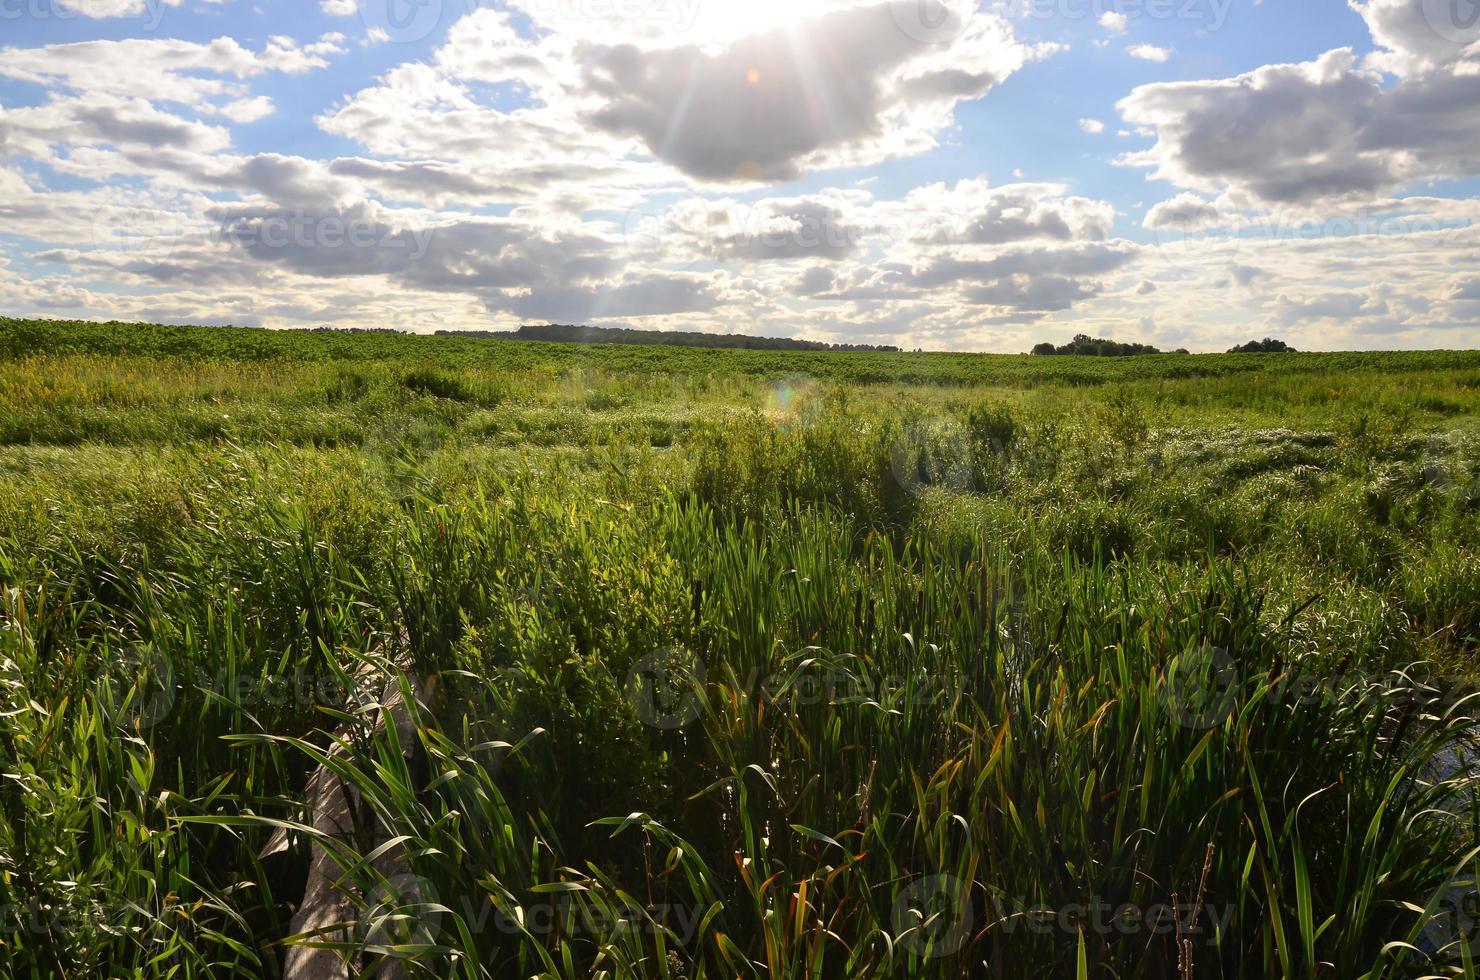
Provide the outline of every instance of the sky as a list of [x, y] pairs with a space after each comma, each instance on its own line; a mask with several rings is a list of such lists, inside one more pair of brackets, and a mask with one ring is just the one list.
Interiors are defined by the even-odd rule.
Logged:
[[738, 333], [912, 348], [1016, 352], [1083, 333], [1204, 352], [1271, 335], [1302, 349], [1474, 348], [1480, 336], [1480, 0], [0, 0], [0, 315], [284, 327], [505, 330], [545, 322]]

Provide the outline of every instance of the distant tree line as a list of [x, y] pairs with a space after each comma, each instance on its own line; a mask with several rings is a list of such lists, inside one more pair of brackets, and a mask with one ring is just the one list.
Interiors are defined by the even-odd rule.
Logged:
[[1042, 356], [1058, 355], [1065, 356], [1082, 356], [1119, 357], [1162, 353], [1158, 348], [1144, 344], [1126, 343], [1105, 339], [1093, 338], [1085, 334], [1075, 335], [1070, 343], [1059, 346], [1047, 342], [1036, 345], [1031, 354]]
[[1296, 349], [1277, 339], [1266, 338], [1260, 341], [1252, 341], [1246, 344], [1232, 348], [1228, 353], [1296, 353]]
[[438, 336], [476, 337], [488, 339], [597, 344], [632, 344], [725, 349], [815, 351], [856, 351], [899, 352], [900, 348], [893, 346], [834, 344], [794, 339], [757, 337], [737, 334], [716, 334], [697, 332], [675, 332], [551, 324], [535, 326], [526, 325], [513, 332], [471, 331], [437, 331]]
[[[1041, 356], [1060, 355], [1111, 357], [1119, 357], [1163, 353], [1157, 348], [1146, 344], [1125, 343], [1078, 334], [1067, 344], [1057, 346], [1048, 342], [1038, 344], [1032, 350], [1032, 354]], [[1279, 339], [1266, 338], [1232, 348], [1228, 353], [1295, 353], [1296, 349]], [[1190, 353], [1185, 349], [1178, 349], [1173, 353], [1184, 354]]]

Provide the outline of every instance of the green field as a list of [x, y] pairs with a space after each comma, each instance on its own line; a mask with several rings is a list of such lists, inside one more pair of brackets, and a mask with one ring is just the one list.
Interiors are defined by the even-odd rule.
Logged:
[[[1396, 978], [1476, 975], [1480, 808], [1468, 762], [1480, 748], [1480, 352], [1072, 357], [737, 351], [0, 320], [0, 975], [12, 977], [278, 977], [293, 948], [329, 947], [363, 977], [390, 963], [408, 977]], [[326, 854], [352, 914], [320, 935], [293, 934], [314, 848]], [[305, 785], [316, 769], [354, 787], [353, 828], [318, 834]], [[383, 720], [397, 688], [412, 701], [406, 730]]]

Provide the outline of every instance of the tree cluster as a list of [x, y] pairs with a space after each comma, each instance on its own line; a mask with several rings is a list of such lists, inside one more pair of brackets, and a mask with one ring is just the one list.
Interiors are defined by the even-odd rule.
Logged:
[[1280, 340], [1268, 338], [1258, 341], [1252, 341], [1246, 344], [1232, 348], [1228, 353], [1296, 353], [1296, 349]]
[[1070, 343], [1058, 346], [1046, 342], [1036, 345], [1031, 352], [1035, 355], [1041, 355], [1117, 357], [1162, 353], [1159, 349], [1148, 345], [1132, 343], [1124, 343], [1106, 339], [1094, 338], [1084, 334], [1075, 336]]

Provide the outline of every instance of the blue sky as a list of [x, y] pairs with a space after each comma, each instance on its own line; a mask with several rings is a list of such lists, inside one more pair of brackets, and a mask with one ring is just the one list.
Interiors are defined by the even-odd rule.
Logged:
[[1305, 348], [1473, 347], [1479, 339], [1480, 0], [402, 0], [0, 0], [0, 309], [9, 314], [261, 325], [495, 329], [546, 321], [753, 333], [936, 348], [1013, 351], [1084, 332], [1205, 351], [1273, 333]]

